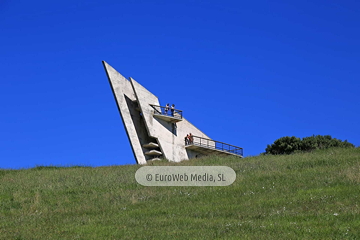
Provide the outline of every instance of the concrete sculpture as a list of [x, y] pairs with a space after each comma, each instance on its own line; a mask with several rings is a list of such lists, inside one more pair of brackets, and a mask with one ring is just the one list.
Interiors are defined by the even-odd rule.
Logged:
[[[175, 109], [166, 111], [166, 107], [161, 106], [157, 97], [133, 79], [128, 80], [103, 60], [103, 64], [106, 72], [128, 137], [136, 160], [138, 164], [145, 164], [150, 160], [154, 160], [162, 158], [177, 162], [193, 158], [204, 155], [215, 154], [235, 155], [241, 157], [243, 156], [242, 148], [212, 140], [208, 136], [193, 125], [183, 117], [182, 111]], [[190, 133], [194, 136], [185, 140], [185, 136]]]

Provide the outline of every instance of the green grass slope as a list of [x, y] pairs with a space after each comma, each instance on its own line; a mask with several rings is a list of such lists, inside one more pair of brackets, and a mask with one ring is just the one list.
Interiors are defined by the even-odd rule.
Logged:
[[224, 187], [145, 187], [136, 183], [134, 175], [139, 166], [119, 166], [95, 168], [85, 167], [60, 168], [52, 167], [41, 167], [24, 170], [0, 170], [0, 239], [7, 239], [360, 239], [360, 148], [354, 149], [332, 149], [286, 156], [260, 156], [241, 159], [234, 157], [221, 158], [216, 156], [188, 161], [177, 164], [162, 162], [153, 163], [153, 165], [207, 165], [228, 166], [234, 169], [238, 178], [232, 185]]

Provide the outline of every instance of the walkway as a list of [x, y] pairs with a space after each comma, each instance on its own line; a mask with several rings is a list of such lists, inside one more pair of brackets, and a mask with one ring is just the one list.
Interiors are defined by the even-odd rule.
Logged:
[[230, 155], [234, 155], [239, 157], [243, 157], [243, 148], [232, 145], [217, 141], [209, 139], [196, 136], [193, 136], [193, 140], [190, 142], [186, 142], [185, 144], [185, 148], [187, 148], [198, 151], [199, 152], [205, 154], [213, 154]]

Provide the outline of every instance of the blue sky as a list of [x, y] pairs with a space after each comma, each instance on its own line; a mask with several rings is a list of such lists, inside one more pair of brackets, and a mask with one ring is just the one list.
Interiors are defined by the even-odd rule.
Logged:
[[161, 104], [174, 103], [182, 110], [186, 118], [213, 139], [243, 147], [245, 156], [261, 154], [267, 145], [284, 136], [306, 137], [314, 134], [328, 135], [360, 146], [360, 80], [360, 1], [262, 1], [192, 1], [188, 0], [176, 1], [157, 0], [141, 1], [90, 0], [86, 1], [48, 1], [2, 0], [0, 4], [0, 115], [0, 168], [27, 168], [39, 165], [76, 165], [99, 166], [136, 164], [101, 61], [105, 60], [127, 78], [132, 77], [157, 96]]

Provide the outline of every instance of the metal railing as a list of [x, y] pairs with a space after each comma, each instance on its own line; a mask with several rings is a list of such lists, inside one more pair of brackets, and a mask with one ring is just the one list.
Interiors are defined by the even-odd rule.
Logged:
[[232, 145], [225, 143], [209, 139], [196, 136], [190, 136], [189, 138], [185, 138], [185, 144], [186, 146], [191, 145], [199, 146], [211, 149], [213, 149], [227, 152], [242, 156], [243, 156], [243, 148]]
[[168, 116], [176, 118], [182, 119], [182, 110], [175, 109], [171, 109], [171, 107], [166, 108], [165, 106], [159, 106], [150, 104], [150, 106], [154, 109], [154, 113], [157, 114], [161, 115]]

